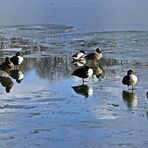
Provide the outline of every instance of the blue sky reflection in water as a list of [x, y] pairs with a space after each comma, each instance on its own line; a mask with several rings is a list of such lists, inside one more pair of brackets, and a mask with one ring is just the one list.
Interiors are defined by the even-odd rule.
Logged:
[[[0, 11], [0, 40], [4, 45], [5, 50], [0, 50], [0, 63], [3, 61], [5, 56], [10, 56], [16, 53], [9, 48], [17, 49], [21, 49], [25, 59], [23, 63], [19, 68], [24, 74], [24, 79], [19, 84], [13, 79], [13, 86], [10, 93], [6, 93], [4, 87], [0, 84], [0, 117], [1, 121], [0, 140], [0, 147], [12, 147], [17, 148], [22, 147], [48, 147], [58, 148], [61, 147], [88, 148], [93, 147], [108, 147], [112, 148], [119, 147], [139, 147], [148, 148], [148, 133], [147, 129], [148, 107], [146, 93], [148, 91], [147, 84], [147, 74], [148, 64], [147, 60], [148, 54], [148, 18], [147, 0], [127, 0], [123, 1], [119, 0], [59, 0], [13, 0], [13, 2], [9, 0], [1, 0]], [[97, 49], [95, 47], [100, 47], [105, 56], [97, 63], [98, 69], [102, 69], [102, 74], [98, 74], [98, 79], [94, 76], [92, 81], [85, 84], [88, 86], [81, 86], [82, 80], [76, 79], [70, 75], [76, 67], [71, 64], [71, 55], [76, 52], [83, 49], [87, 52]], [[121, 85], [121, 80], [128, 68], [132, 68], [140, 78], [133, 93], [129, 93], [126, 86]], [[92, 93], [88, 98], [86, 91], [90, 89]], [[73, 86], [77, 86], [78, 89], [74, 91]]]

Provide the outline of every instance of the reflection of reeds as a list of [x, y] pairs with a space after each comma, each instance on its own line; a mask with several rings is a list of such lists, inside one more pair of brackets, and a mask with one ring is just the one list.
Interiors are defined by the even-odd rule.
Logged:
[[[24, 72], [25, 73], [32, 70], [35, 70], [38, 76], [43, 79], [49, 79], [51, 81], [57, 80], [63, 77], [63, 78], [67, 78], [71, 76], [72, 73], [76, 67], [72, 64], [71, 63], [71, 57], [69, 56], [57, 56], [59, 57], [53, 56], [47, 56], [49, 57], [39, 58], [25, 58], [24, 61], [20, 67], [20, 70]], [[95, 74], [98, 75], [98, 71], [98, 66], [100, 66], [99, 69], [100, 68], [99, 70], [101, 70], [101, 73], [99, 73], [101, 76], [102, 78], [105, 74], [110, 75], [106, 73], [110, 73], [113, 71], [105, 71], [102, 69], [106, 66], [109, 66], [109, 64], [117, 64], [117, 62], [110, 62], [113, 60], [109, 59], [103, 59], [103, 61], [99, 61], [96, 66], [96, 67], [93, 67], [95, 71]], [[103, 71], [103, 76], [102, 74]], [[115, 61], [114, 59], [113, 61]], [[95, 68], [97, 67], [97, 69]]]
[[37, 62], [35, 67], [36, 71], [41, 78], [47, 78], [51, 80], [56, 80], [60, 78], [61, 77], [68, 77], [70, 74], [69, 68], [67, 67], [70, 67], [70, 61], [68, 64], [68, 61], [66, 59], [57, 57], [52, 58], [52, 57], [50, 58], [46, 58], [41, 62], [42, 61]]
[[70, 76], [72, 72], [72, 68], [71, 64], [72, 65], [70, 61], [65, 57], [66, 58], [60, 57], [48, 57], [46, 58], [32, 58], [28, 59], [30, 58], [25, 59], [23, 64], [22, 64], [21, 68], [24, 72], [24, 73], [31, 70], [35, 70], [37, 74], [40, 78], [46, 79], [50, 79], [48, 80], [52, 81], [62, 78], [60, 77], [64, 77], [65, 78]]
[[[41, 78], [44, 79], [48, 79], [51, 81], [57, 80], [63, 77], [63, 78], [67, 78], [71, 76], [72, 72], [78, 67], [75, 67], [71, 62], [71, 55], [66, 55], [68, 56], [61, 55], [63, 56], [50, 56], [46, 57], [30, 58], [25, 58], [23, 62], [19, 67], [19, 68], [24, 74], [32, 70], [35, 70], [37, 75]], [[110, 72], [111, 73], [113, 72], [109, 70], [105, 70], [104, 72], [104, 67], [106, 67], [118, 64], [117, 61], [109, 59], [102, 59], [98, 61], [97, 65], [91, 67], [93, 68], [96, 75], [102, 78], [104, 77], [104, 75], [110, 76]], [[2, 63], [4, 60], [5, 59], [0, 59], [0, 63]]]

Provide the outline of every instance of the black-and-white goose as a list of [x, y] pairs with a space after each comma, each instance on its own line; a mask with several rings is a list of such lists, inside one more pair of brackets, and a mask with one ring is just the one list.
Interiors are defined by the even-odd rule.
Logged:
[[83, 50], [81, 50], [72, 56], [73, 60], [80, 60], [84, 58], [85, 56], [85, 51]]
[[84, 66], [82, 67], [77, 69], [71, 74], [73, 75], [83, 79], [83, 83], [84, 83], [84, 79], [89, 78], [92, 76], [93, 72], [93, 71], [90, 67], [86, 66]]
[[10, 60], [14, 65], [15, 66], [20, 65], [23, 61], [24, 59], [21, 53], [19, 52], [17, 52], [15, 56], [11, 57]]

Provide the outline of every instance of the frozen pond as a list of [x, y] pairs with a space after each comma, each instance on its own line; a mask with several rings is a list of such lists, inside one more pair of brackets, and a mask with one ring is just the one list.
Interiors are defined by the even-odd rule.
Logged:
[[[21, 50], [25, 58], [23, 64], [19, 66], [18, 71], [21, 71], [24, 77], [19, 83], [10, 75], [7, 79], [2, 78], [0, 79], [6, 82], [4, 86], [1, 81], [0, 92], [1, 103], [0, 108], [1, 128], [0, 135], [1, 147], [67, 147], [71, 144], [71, 147], [130, 147], [148, 147], [147, 132], [148, 104], [146, 93], [148, 91], [147, 84], [147, 71], [148, 67], [147, 56], [147, 44], [148, 32], [111, 32], [99, 33], [95, 32], [85, 33], [78, 33], [73, 30], [73, 27], [68, 26], [46, 25], [29, 26], [18, 26], [4, 27], [1, 36], [5, 48], [0, 52], [1, 56], [1, 63], [5, 56], [11, 56], [17, 51]], [[88, 53], [97, 47], [101, 47], [104, 57], [94, 65], [97, 73], [88, 81], [82, 86], [82, 80], [71, 76], [72, 72], [78, 67], [71, 63], [72, 60], [71, 55], [80, 50], [83, 49]], [[122, 77], [124, 76], [129, 68], [133, 69], [136, 73], [139, 79], [134, 92], [128, 92], [126, 87], [121, 84]], [[9, 94], [6, 91], [7, 85], [11, 86]], [[15, 37], [9, 30], [15, 30]]]
[[[147, 79], [148, 71], [148, 63], [147, 59], [148, 55], [148, 12], [146, 0], [123, 0], [110, 0], [80, 0], [43, 0], [13, 0], [13, 3], [9, 0], [1, 0], [0, 9], [0, 63], [3, 63], [5, 57], [14, 55], [17, 51], [21, 51], [24, 57], [24, 63], [7, 75], [0, 71], [0, 147], [5, 148], [36, 148], [40, 147], [47, 148], [69, 148], [120, 148], [148, 148], [148, 99], [146, 94], [148, 91]], [[103, 58], [93, 65], [90, 64], [94, 70], [94, 74], [89, 81], [82, 85], [82, 80], [74, 77], [70, 74], [78, 67], [72, 64], [72, 55], [80, 50], [84, 50], [88, 53], [93, 51], [98, 47], [103, 51]], [[138, 77], [138, 81], [133, 92], [128, 90], [121, 82], [128, 69], [133, 69], [136, 73]], [[17, 77], [21, 74], [21, 78]]]

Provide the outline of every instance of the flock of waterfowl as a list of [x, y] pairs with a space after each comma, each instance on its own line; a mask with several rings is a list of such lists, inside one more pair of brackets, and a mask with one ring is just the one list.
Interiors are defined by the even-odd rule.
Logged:
[[[84, 85], [85, 79], [89, 79], [93, 74], [95, 70], [91, 68], [91, 67], [87, 65], [88, 61], [92, 61], [93, 64], [96, 64], [98, 60], [100, 60], [101, 59], [103, 55], [102, 51], [98, 48], [94, 52], [86, 54], [85, 51], [82, 50], [72, 56], [73, 61], [71, 62], [74, 64], [78, 66], [79, 68], [78, 67], [75, 71], [71, 74], [80, 78], [82, 78]], [[9, 75], [13, 77], [16, 74], [12, 74], [16, 72], [15, 67], [16, 67], [22, 63], [24, 59], [21, 53], [19, 52], [17, 52], [16, 55], [15, 55], [11, 57], [6, 57], [4, 62], [0, 65], [0, 70]], [[127, 85], [129, 90], [134, 90], [133, 86], [137, 83], [138, 78], [137, 77], [132, 70], [128, 70], [127, 75], [123, 77], [122, 82], [125, 85]], [[6, 91], [9, 92], [9, 89]]]
[[[82, 50], [72, 56], [73, 60], [72, 64], [73, 63], [81, 63], [77, 66], [81, 67], [77, 69], [71, 74], [80, 78], [82, 78], [84, 84], [84, 79], [89, 78], [93, 75], [93, 69], [86, 64], [88, 60], [94, 61], [92, 62], [95, 63], [102, 58], [103, 55], [101, 50], [98, 47], [95, 52], [86, 54], [85, 51]], [[123, 77], [122, 82], [125, 85], [127, 85], [129, 90], [134, 90], [134, 87], [133, 87], [137, 82], [138, 78], [137, 77], [131, 69], [127, 71], [127, 75]]]

